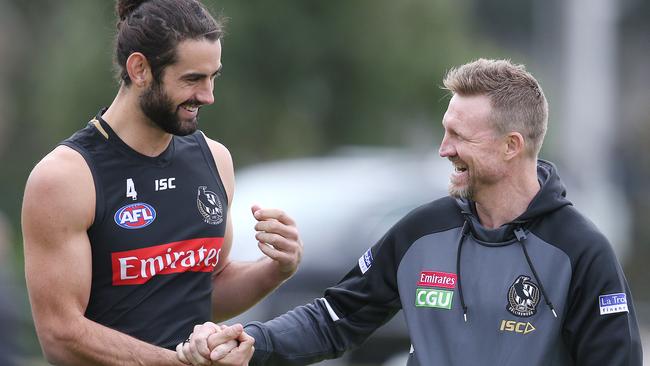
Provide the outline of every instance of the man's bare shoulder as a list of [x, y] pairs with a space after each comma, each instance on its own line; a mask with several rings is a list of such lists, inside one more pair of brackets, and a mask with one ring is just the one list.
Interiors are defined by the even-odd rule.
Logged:
[[203, 134], [212, 154], [227, 192], [230, 202], [234, 191], [234, 168], [231, 155], [228, 149], [221, 143], [210, 138]]
[[[80, 153], [66, 146], [58, 146], [48, 154], [35, 166], [30, 175], [28, 181], [28, 185], [31, 184], [37, 187], [44, 185], [54, 188], [62, 184], [66, 186], [70, 185], [77, 186], [87, 182], [92, 183], [92, 176], [89, 168], [86, 162]], [[89, 181], [84, 178], [89, 178]]]
[[66, 216], [80, 220], [89, 226], [94, 218], [95, 195], [94, 184], [91, 171], [81, 154], [66, 146], [58, 146], [41, 160], [33, 169], [27, 181], [24, 199], [24, 213], [36, 210], [48, 210], [52, 212], [64, 212]]
[[219, 142], [210, 138], [204, 134], [203, 135], [215, 159], [226, 160], [230, 162], [230, 165], [232, 165], [232, 158], [230, 153], [226, 146]]

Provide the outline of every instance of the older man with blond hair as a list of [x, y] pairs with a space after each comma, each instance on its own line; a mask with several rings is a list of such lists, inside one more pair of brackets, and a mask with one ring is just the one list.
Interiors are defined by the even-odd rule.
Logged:
[[[538, 157], [547, 128], [548, 114], [547, 101], [538, 82], [524, 67], [505, 60], [481, 59], [450, 70], [443, 83], [452, 96], [442, 122], [445, 133], [438, 153], [453, 165], [448, 196], [426, 204], [410, 212], [359, 258], [358, 263], [337, 285], [326, 290], [324, 297], [265, 323], [251, 322], [244, 330], [256, 340], [252, 365], [303, 365], [338, 356], [361, 343], [398, 311], [403, 309], [412, 343], [408, 366], [455, 365], [545, 366], [594, 365], [622, 366], [642, 365], [640, 338], [631, 294], [624, 275], [608, 241], [570, 202], [555, 165]], [[202, 329], [197, 329], [197, 341], [217, 337]]]

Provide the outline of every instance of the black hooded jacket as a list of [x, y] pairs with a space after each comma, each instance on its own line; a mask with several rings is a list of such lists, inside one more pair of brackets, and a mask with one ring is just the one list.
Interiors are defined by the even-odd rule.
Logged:
[[401, 220], [358, 260], [358, 264], [335, 286], [326, 290], [324, 297], [265, 323], [253, 322], [244, 329], [256, 339], [253, 365], [302, 365], [338, 356], [361, 343], [402, 308], [408, 326], [412, 344], [408, 365], [539, 365], [642, 365], [642, 351], [632, 298], [623, 273], [607, 240], [592, 223], [580, 214], [566, 198], [566, 191], [551, 163], [539, 160], [538, 177], [541, 189], [520, 217], [496, 229], [487, 229], [481, 225], [472, 201], [446, 197], [417, 208]]

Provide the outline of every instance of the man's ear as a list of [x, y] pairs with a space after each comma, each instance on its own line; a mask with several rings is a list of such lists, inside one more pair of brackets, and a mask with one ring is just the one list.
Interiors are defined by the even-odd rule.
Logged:
[[144, 87], [148, 84], [152, 76], [151, 69], [146, 57], [142, 53], [138, 52], [134, 52], [127, 58], [126, 65], [126, 70], [132, 83], [133, 84], [139, 87]]
[[504, 153], [504, 160], [510, 160], [520, 155], [525, 149], [525, 140], [522, 134], [518, 132], [510, 132], [505, 136]]

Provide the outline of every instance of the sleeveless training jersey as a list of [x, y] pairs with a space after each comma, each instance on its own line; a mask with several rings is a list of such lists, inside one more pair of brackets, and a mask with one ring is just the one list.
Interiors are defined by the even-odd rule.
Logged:
[[174, 136], [166, 150], [157, 157], [147, 157], [133, 150], [121, 140], [101, 117], [102, 112], [83, 129], [61, 143], [79, 152], [89, 165], [94, 180], [96, 195], [95, 221], [88, 231], [92, 252], [92, 283], [90, 296], [85, 316], [94, 321], [152, 344], [172, 349], [192, 332], [193, 326], [211, 319], [212, 272], [218, 262], [226, 225], [227, 197], [211, 152], [201, 132], [182, 137]]

